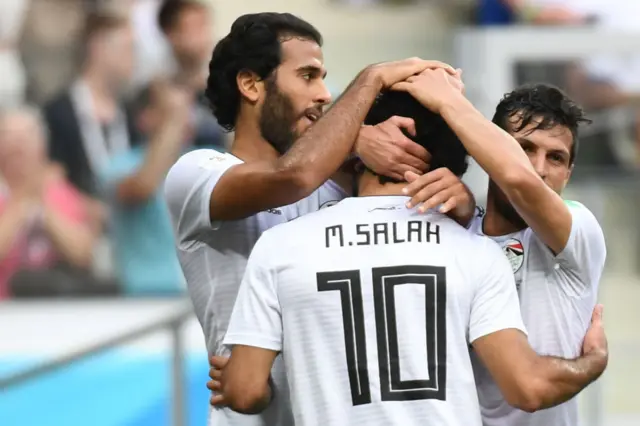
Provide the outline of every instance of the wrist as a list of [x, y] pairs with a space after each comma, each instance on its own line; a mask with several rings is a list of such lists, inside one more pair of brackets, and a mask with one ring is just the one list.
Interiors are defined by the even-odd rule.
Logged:
[[375, 88], [379, 93], [384, 87], [383, 80], [381, 74], [377, 69], [375, 65], [370, 65], [363, 70], [358, 76], [356, 80], [359, 85], [367, 87], [368, 86]]
[[476, 111], [474, 107], [462, 93], [460, 93], [450, 97], [443, 102], [440, 107], [438, 112], [444, 120], [448, 122], [452, 119], [459, 118], [460, 114], [472, 111]]

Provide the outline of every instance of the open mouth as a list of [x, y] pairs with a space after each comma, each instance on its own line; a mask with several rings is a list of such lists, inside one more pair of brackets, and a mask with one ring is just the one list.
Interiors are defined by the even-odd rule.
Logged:
[[308, 111], [310, 112], [305, 113], [305, 117], [311, 121], [312, 122], [316, 122], [321, 116], [321, 114], [317, 112], [312, 111]]

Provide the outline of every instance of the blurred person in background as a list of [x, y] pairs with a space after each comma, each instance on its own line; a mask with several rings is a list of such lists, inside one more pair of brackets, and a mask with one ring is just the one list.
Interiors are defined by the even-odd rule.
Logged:
[[159, 26], [158, 17], [163, 0], [137, 0], [132, 4], [131, 17], [135, 35], [136, 55], [136, 67], [133, 80], [135, 90], [140, 90], [145, 87], [153, 80], [157, 77], [162, 75], [166, 68], [168, 63], [172, 60], [170, 48], [165, 36]]
[[30, 102], [42, 105], [66, 88], [72, 81], [76, 75], [82, 48], [82, 34], [87, 10], [91, 3], [83, 0], [29, 0], [29, 6], [27, 11], [20, 44], [20, 49], [25, 66], [27, 81], [27, 98]]
[[184, 86], [189, 88], [195, 95], [190, 109], [195, 121], [195, 131], [192, 143], [196, 146], [204, 146], [224, 149], [226, 136], [217, 122], [203, 102], [208, 70], [207, 65], [214, 45], [213, 34], [213, 25], [210, 8], [201, 1], [195, 0], [164, 0], [158, 14], [158, 24], [168, 40], [173, 58], [169, 66], [169, 76]]
[[138, 110], [136, 120], [143, 133], [150, 135], [148, 140], [132, 150], [114, 156], [101, 175], [110, 213], [114, 258], [118, 278], [128, 294], [173, 294], [183, 290], [184, 279], [175, 251], [175, 241], [169, 213], [162, 197], [161, 187], [166, 173], [176, 160], [190, 137], [192, 123], [188, 108], [193, 99], [190, 92], [166, 81], [155, 81], [139, 97], [140, 106]]
[[0, 299], [8, 297], [10, 285], [14, 294], [32, 290], [45, 294], [64, 293], [68, 290], [90, 285], [87, 279], [96, 236], [89, 224], [88, 211], [85, 198], [66, 180], [62, 169], [47, 159], [46, 131], [39, 112], [31, 108], [23, 107], [0, 112], [0, 171], [6, 186], [0, 197]]
[[497, 16], [501, 15], [507, 17], [503, 23], [514, 23], [514, 21], [519, 21], [525, 23], [539, 25], [577, 25], [586, 24], [590, 19], [590, 10], [588, 6], [591, 0], [482, 0], [480, 3], [482, 13], [486, 13], [489, 11]]
[[0, 74], [2, 77], [0, 80], [0, 106], [15, 106], [24, 103], [26, 83], [25, 71], [20, 57], [20, 53], [18, 49], [18, 44], [25, 15], [29, 0], [2, 0], [0, 3]]
[[45, 115], [50, 131], [50, 154], [52, 159], [62, 164], [71, 182], [84, 193], [95, 197], [98, 193], [96, 175], [109, 161], [114, 155], [125, 152], [130, 149], [132, 140], [136, 139], [134, 127], [129, 113], [125, 110], [122, 99], [133, 72], [134, 62], [133, 34], [127, 17], [112, 14], [94, 13], [88, 16], [83, 39], [85, 44], [82, 70], [70, 88], [48, 103], [45, 107]]

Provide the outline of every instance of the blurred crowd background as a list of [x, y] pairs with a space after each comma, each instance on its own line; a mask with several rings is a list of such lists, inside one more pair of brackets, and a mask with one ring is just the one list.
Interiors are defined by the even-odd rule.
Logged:
[[[184, 282], [174, 251], [172, 230], [162, 198], [163, 177], [175, 160], [187, 150], [205, 147], [226, 150], [231, 136], [222, 131], [203, 99], [212, 47], [240, 14], [269, 10], [293, 12], [315, 25], [324, 35], [329, 87], [336, 96], [366, 64], [412, 56], [443, 60], [463, 69], [469, 98], [489, 117], [501, 94], [522, 83], [545, 80], [563, 88], [590, 111], [594, 124], [585, 129], [567, 197], [584, 202], [602, 222], [608, 245], [608, 264], [601, 288], [612, 353], [610, 366], [599, 388], [589, 392], [584, 414], [592, 426], [640, 424], [640, 400], [633, 386], [640, 381], [640, 313], [635, 309], [640, 297], [640, 233], [635, 214], [639, 209], [638, 172], [640, 168], [640, 1], [632, 0], [207, 0], [0, 0], [0, 377], [12, 374], [25, 346], [16, 342], [30, 338], [29, 351], [38, 353], [38, 336], [52, 334], [72, 341], [78, 322], [91, 321], [72, 314], [73, 320], [51, 318], [47, 328], [47, 303], [72, 313], [85, 299], [102, 312], [93, 337], [107, 333], [114, 304], [125, 307], [134, 322], [139, 303], [153, 296], [176, 301], [184, 297]], [[203, 389], [191, 393], [201, 423], [206, 410], [206, 358], [196, 323], [189, 328], [197, 349], [193, 383]], [[11, 398], [12, 420], [2, 414], [11, 404], [0, 388], [0, 425], [30, 425], [32, 421], [17, 411], [21, 401], [36, 397], [31, 388]], [[486, 176], [476, 167], [465, 178], [481, 204], [485, 198]], [[38, 327], [15, 320], [37, 299]], [[131, 416], [126, 420], [91, 424], [157, 424], [157, 418]], [[76, 425], [66, 418], [37, 424]], [[166, 394], [149, 397], [168, 402], [168, 386], [160, 386]], [[126, 374], [118, 384], [128, 386]], [[89, 371], [87, 384], [96, 381]], [[83, 392], [77, 398], [91, 398]]]

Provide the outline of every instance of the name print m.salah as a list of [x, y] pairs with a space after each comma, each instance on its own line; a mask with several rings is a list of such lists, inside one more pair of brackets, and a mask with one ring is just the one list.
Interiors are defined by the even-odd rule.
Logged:
[[381, 245], [408, 243], [431, 243], [440, 244], [440, 226], [427, 221], [414, 220], [405, 222], [388, 222], [360, 224], [356, 224], [354, 229], [345, 234], [343, 225], [334, 225], [325, 228], [325, 248], [352, 246]]

